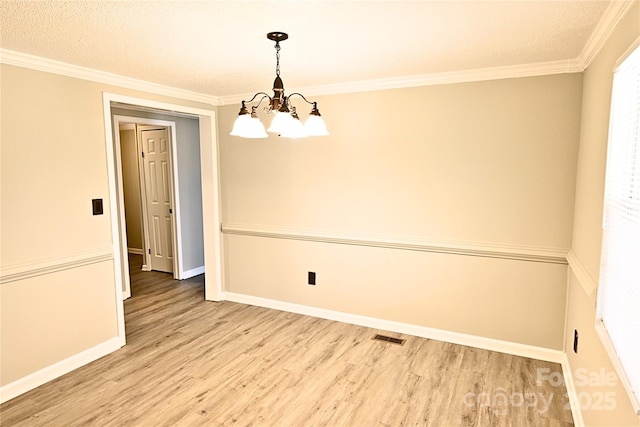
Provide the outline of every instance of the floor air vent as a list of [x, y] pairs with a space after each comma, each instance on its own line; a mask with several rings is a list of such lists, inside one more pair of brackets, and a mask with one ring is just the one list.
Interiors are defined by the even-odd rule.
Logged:
[[384, 335], [377, 334], [371, 339], [386, 342], [399, 345], [403, 345], [404, 344], [406, 340], [392, 337]]

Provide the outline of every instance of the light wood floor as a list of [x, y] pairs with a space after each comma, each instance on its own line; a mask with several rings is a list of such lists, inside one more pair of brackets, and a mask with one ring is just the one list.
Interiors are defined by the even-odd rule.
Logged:
[[573, 426], [564, 387], [551, 387], [549, 383], [536, 384], [538, 369], [550, 369], [545, 373], [561, 372], [560, 365], [426, 339], [389, 333], [407, 340], [403, 346], [370, 340], [378, 330], [229, 302], [203, 302], [203, 276], [180, 282], [163, 273], [135, 271], [133, 277], [132, 298], [125, 302], [127, 345], [120, 350], [0, 406], [1, 426], [231, 426], [561, 426]]

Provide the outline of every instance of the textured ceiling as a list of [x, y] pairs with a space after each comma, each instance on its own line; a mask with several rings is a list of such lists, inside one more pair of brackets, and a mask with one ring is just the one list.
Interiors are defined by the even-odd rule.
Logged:
[[7, 49], [205, 94], [221, 96], [241, 94], [270, 89], [275, 71], [275, 45], [264, 36], [269, 31], [289, 32], [289, 40], [282, 42], [281, 73], [287, 89], [493, 67], [513, 66], [574, 59], [579, 56], [608, 6], [608, 1], [309, 1], [26, 1], [0, 0], [0, 47]]

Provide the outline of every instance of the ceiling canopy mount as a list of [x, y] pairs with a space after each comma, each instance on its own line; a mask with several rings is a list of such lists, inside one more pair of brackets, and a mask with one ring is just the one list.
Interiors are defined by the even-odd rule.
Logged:
[[270, 40], [274, 41], [277, 43], [288, 39], [288, 35], [287, 33], [279, 32], [271, 32], [267, 34], [267, 38]]

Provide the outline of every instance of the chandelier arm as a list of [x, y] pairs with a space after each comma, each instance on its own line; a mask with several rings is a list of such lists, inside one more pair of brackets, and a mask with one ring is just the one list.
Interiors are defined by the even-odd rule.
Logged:
[[243, 100], [242, 102], [250, 103], [255, 101], [254, 100], [259, 96], [257, 95], [263, 95], [258, 104], [259, 107], [259, 105], [265, 97], [271, 100], [271, 97], [267, 94], [263, 92], [257, 92], [249, 101], [245, 101]]
[[263, 95], [258, 102], [258, 104], [257, 105], [252, 107], [253, 111], [258, 108], [264, 99], [267, 98], [270, 100], [272, 99], [266, 94], [263, 94]]
[[311, 105], [315, 105], [318, 103], [316, 102], [312, 102], [308, 100], [300, 93], [293, 93], [288, 96], [288, 98], [290, 98], [296, 95], [300, 97], [307, 103]]

